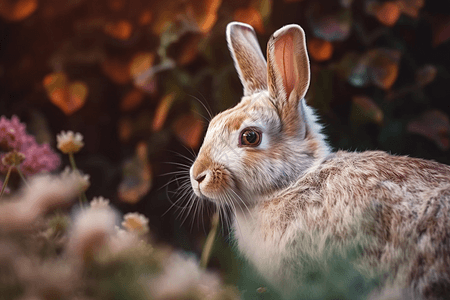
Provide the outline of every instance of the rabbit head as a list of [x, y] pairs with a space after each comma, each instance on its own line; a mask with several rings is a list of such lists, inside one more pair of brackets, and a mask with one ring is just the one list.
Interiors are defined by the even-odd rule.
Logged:
[[321, 133], [321, 129], [311, 108], [306, 105], [304, 98], [310, 83], [310, 67], [306, 48], [304, 31], [297, 25], [288, 25], [275, 32], [270, 39], [267, 49], [268, 63], [264, 58], [253, 28], [246, 24], [233, 22], [228, 24], [226, 33], [228, 45], [244, 89], [244, 96], [236, 106], [217, 115], [211, 120], [202, 146], [194, 163], [190, 169], [191, 183], [196, 196], [207, 198], [217, 203], [251, 204], [267, 195], [290, 184], [316, 162], [328, 154], [328, 148]]

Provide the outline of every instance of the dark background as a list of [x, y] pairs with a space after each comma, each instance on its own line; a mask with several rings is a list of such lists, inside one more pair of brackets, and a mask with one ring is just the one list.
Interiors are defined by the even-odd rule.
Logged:
[[[235, 20], [251, 23], [256, 29], [263, 51], [271, 34], [285, 24], [294, 23], [301, 25], [306, 31], [312, 71], [312, 83], [306, 99], [309, 104], [318, 110], [330, 143], [334, 148], [355, 151], [378, 149], [393, 153], [431, 159], [450, 164], [450, 104], [450, 12], [446, 1], [428, 0], [370, 1], [333, 0], [273, 1], [168, 0], [164, 1], [116, 0], [0, 0], [0, 114], [9, 118], [14, 114], [27, 124], [27, 131], [37, 136], [39, 143], [49, 142], [54, 148], [56, 135], [63, 129], [83, 133], [85, 146], [75, 157], [79, 168], [91, 176], [91, 184], [86, 197], [103, 196], [124, 212], [139, 211], [149, 217], [152, 237], [156, 241], [199, 253], [208, 231], [211, 210], [182, 210], [189, 198], [183, 200], [183, 190], [177, 194], [177, 185], [184, 183], [187, 177], [167, 173], [186, 170], [200, 145], [209, 119], [208, 110], [215, 114], [237, 103], [242, 95], [242, 89], [225, 41], [225, 28], [228, 22]], [[212, 266], [221, 267], [220, 251], [216, 251]], [[69, 163], [67, 157], [62, 155], [62, 168]], [[86, 94], [70, 87], [75, 82]], [[54, 92], [63, 90], [63, 97], [57, 98]], [[179, 203], [171, 209], [171, 203], [180, 199]], [[138, 147], [144, 155], [136, 157]]]

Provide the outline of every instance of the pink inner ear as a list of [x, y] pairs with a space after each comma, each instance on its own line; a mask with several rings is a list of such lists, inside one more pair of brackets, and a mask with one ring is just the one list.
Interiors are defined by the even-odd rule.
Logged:
[[274, 53], [276, 65], [279, 69], [280, 74], [283, 79], [283, 84], [286, 94], [287, 99], [295, 87], [296, 80], [297, 80], [295, 72], [294, 59], [294, 38], [292, 34], [285, 34], [276, 41], [274, 45]]

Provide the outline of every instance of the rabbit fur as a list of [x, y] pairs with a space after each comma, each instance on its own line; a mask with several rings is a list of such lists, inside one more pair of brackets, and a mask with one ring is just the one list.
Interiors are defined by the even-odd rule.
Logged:
[[[288, 25], [275, 32], [268, 43], [266, 63], [253, 28], [247, 24], [232, 22], [227, 27], [227, 42], [244, 89], [244, 96], [236, 106], [217, 115], [211, 120], [202, 146], [190, 171], [191, 184], [195, 194], [218, 204], [231, 206], [235, 215], [233, 229], [238, 249], [256, 268], [267, 281], [287, 298], [293, 297], [298, 287], [298, 271], [305, 259], [317, 259], [331, 246], [339, 248], [372, 237], [365, 245], [364, 258], [359, 261], [359, 267], [377, 268], [384, 267], [389, 276], [385, 284], [401, 288], [419, 298], [441, 299], [450, 294], [450, 167], [436, 162], [402, 156], [394, 156], [381, 151], [351, 152], [342, 151], [332, 152], [326, 141], [313, 110], [305, 102], [304, 97], [309, 86], [310, 70], [304, 31], [297, 25]], [[242, 144], [244, 132], [249, 130], [260, 136], [260, 143], [253, 145]]]

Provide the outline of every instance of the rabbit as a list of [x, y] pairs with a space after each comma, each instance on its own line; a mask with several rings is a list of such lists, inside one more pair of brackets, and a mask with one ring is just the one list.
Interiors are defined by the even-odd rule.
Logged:
[[237, 105], [215, 116], [210, 122], [202, 145], [189, 171], [192, 189], [196, 196], [231, 208], [234, 214], [232, 229], [238, 251], [250, 262], [269, 284], [287, 298], [292, 298], [299, 289], [298, 278], [304, 260], [318, 258], [331, 246], [337, 248], [371, 238], [364, 245], [362, 259], [355, 262], [357, 268], [385, 268], [385, 287], [399, 288], [418, 298], [441, 299], [450, 294], [450, 167], [433, 161], [389, 154], [382, 151], [348, 152], [339, 150], [335, 153], [327, 143], [316, 114], [306, 103], [304, 98], [310, 83], [310, 67], [304, 30], [298, 25], [286, 25], [272, 34], [267, 47], [267, 64], [253, 28], [245, 23], [233, 22], [228, 24], [226, 31], [227, 43], [243, 87], [243, 97]]

